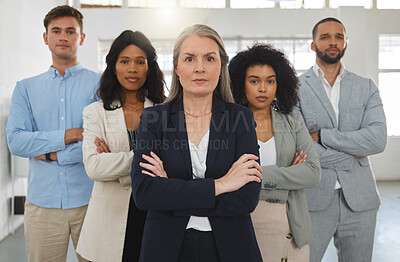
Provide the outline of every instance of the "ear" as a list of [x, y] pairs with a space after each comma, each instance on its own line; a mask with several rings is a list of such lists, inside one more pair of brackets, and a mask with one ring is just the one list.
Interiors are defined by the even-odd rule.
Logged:
[[343, 49], [345, 51], [346, 50], [348, 45], [347, 41], [345, 41]]
[[314, 41], [312, 41], [310, 46], [311, 48], [311, 50], [316, 51], [316, 45]]
[[85, 39], [85, 35], [83, 32], [80, 37], [80, 43], [78, 44], [83, 45]]
[[43, 34], [43, 39], [46, 45], [48, 45], [47, 33], [45, 31]]

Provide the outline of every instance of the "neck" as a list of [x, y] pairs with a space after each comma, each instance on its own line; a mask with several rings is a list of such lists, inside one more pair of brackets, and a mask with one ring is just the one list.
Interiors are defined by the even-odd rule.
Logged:
[[262, 123], [271, 119], [271, 107], [269, 106], [265, 108], [261, 109], [257, 109], [253, 107], [249, 106], [249, 110], [250, 108], [253, 112], [256, 123]]
[[142, 102], [138, 99], [138, 94], [137, 90], [129, 92], [125, 92], [121, 95], [123, 95], [125, 104], [137, 104]]
[[52, 67], [54, 68], [64, 77], [66, 69], [67, 69], [77, 64], [78, 63], [77, 56], [74, 57], [70, 59], [62, 59], [52, 55]]
[[341, 63], [339, 60], [337, 63], [333, 64], [329, 64], [325, 62], [324, 62], [318, 58], [317, 58], [316, 62], [317, 64], [321, 69], [324, 73], [324, 75], [325, 79], [329, 82], [331, 86], [333, 85], [336, 79], [340, 72], [341, 67]]
[[203, 97], [195, 97], [193, 96], [183, 95], [183, 103], [184, 111], [190, 114], [199, 116], [211, 112], [212, 108], [212, 92], [211, 94]]

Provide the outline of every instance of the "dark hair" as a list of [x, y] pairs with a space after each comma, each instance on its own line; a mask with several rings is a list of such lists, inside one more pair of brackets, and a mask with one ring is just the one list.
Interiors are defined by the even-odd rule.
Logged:
[[[124, 99], [121, 95], [121, 86], [115, 73], [115, 68], [119, 55], [123, 49], [130, 45], [134, 45], [140, 48], [146, 53], [148, 64], [148, 74], [144, 85], [139, 89], [138, 96], [139, 100], [144, 101], [145, 97], [149, 98], [153, 103], [161, 103], [165, 100], [164, 89], [164, 76], [158, 65], [156, 51], [149, 40], [142, 32], [138, 31], [124, 30], [114, 41], [106, 57], [107, 66], [101, 77], [100, 84], [97, 94], [103, 101], [104, 108], [107, 110], [113, 110], [124, 105]], [[112, 104], [117, 100], [120, 104], [118, 105]]]
[[331, 17], [328, 17], [323, 19], [318, 22], [317, 22], [312, 31], [312, 37], [314, 41], [315, 38], [317, 33], [318, 27], [321, 24], [327, 22], [336, 22], [342, 25], [345, 33], [346, 33], [346, 31], [345, 27], [342, 22], [335, 18]]
[[255, 44], [254, 46], [238, 53], [229, 63], [229, 71], [232, 84], [232, 92], [236, 103], [246, 106], [248, 106], [248, 104], [245, 93], [245, 79], [248, 68], [257, 65], [268, 65], [272, 67], [276, 74], [277, 86], [276, 97], [276, 101], [273, 105], [275, 110], [285, 114], [292, 112], [294, 107], [299, 100], [298, 92], [299, 82], [295, 71], [284, 53], [274, 48], [270, 45], [264, 44]]
[[83, 32], [83, 16], [81, 12], [80, 12], [76, 9], [70, 6], [66, 5], [62, 5], [54, 8], [50, 11], [48, 12], [43, 21], [46, 31], [47, 33], [48, 27], [48, 26], [54, 18], [55, 19], [61, 17], [74, 17], [77, 21], [80, 27], [81, 31], [82, 34]]

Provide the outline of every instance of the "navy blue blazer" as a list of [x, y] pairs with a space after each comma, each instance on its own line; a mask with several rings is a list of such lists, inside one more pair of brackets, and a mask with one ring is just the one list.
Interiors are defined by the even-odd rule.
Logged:
[[[147, 209], [148, 213], [143, 236], [140, 262], [165, 261], [172, 262], [178, 260], [187, 224], [191, 215], [201, 216], [209, 218], [215, 240], [220, 261], [262, 261], [252, 224], [250, 214], [258, 204], [261, 183], [252, 182], [236, 191], [215, 196], [214, 179], [224, 176], [236, 160], [244, 153], [259, 155], [253, 114], [249, 109], [236, 104], [224, 102], [214, 96], [208, 149], [206, 163], [207, 167], [204, 179], [193, 180], [192, 169], [182, 98], [177, 102], [144, 109], [138, 130], [131, 175], [132, 179], [132, 193], [138, 209]], [[143, 168], [139, 166], [139, 162], [147, 162], [142, 158], [142, 154], [149, 155], [151, 150], [161, 158], [168, 178], [152, 177], [141, 173]]]

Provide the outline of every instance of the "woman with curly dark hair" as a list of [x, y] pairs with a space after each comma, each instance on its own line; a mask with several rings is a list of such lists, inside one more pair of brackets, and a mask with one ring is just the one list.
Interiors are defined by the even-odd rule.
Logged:
[[294, 107], [298, 100], [298, 79], [294, 70], [283, 53], [269, 45], [255, 44], [254, 46], [237, 54], [231, 61], [229, 65], [229, 71], [232, 83], [232, 88], [235, 101], [251, 109], [257, 124], [256, 131], [259, 145], [263, 179], [259, 203], [252, 216], [257, 239], [264, 261], [309, 261], [309, 249], [308, 244], [312, 236], [312, 226], [305, 195], [304, 189], [316, 186], [320, 178], [320, 168], [319, 159], [310, 136], [301, 117], [292, 113]]
[[83, 116], [84, 137], [83, 142], [83, 160], [87, 174], [94, 182], [92, 194], [83, 225], [78, 245], [77, 252], [83, 257], [92, 261], [138, 261], [139, 257], [144, 226], [147, 212], [137, 208], [132, 197], [130, 172], [136, 141], [136, 132], [138, 128], [142, 111], [145, 107], [149, 107], [164, 101], [164, 79], [163, 74], [158, 65], [156, 51], [147, 37], [139, 31], [126, 30], [115, 39], [106, 58], [107, 67], [102, 75], [98, 94], [102, 101], [95, 102], [84, 109]]

